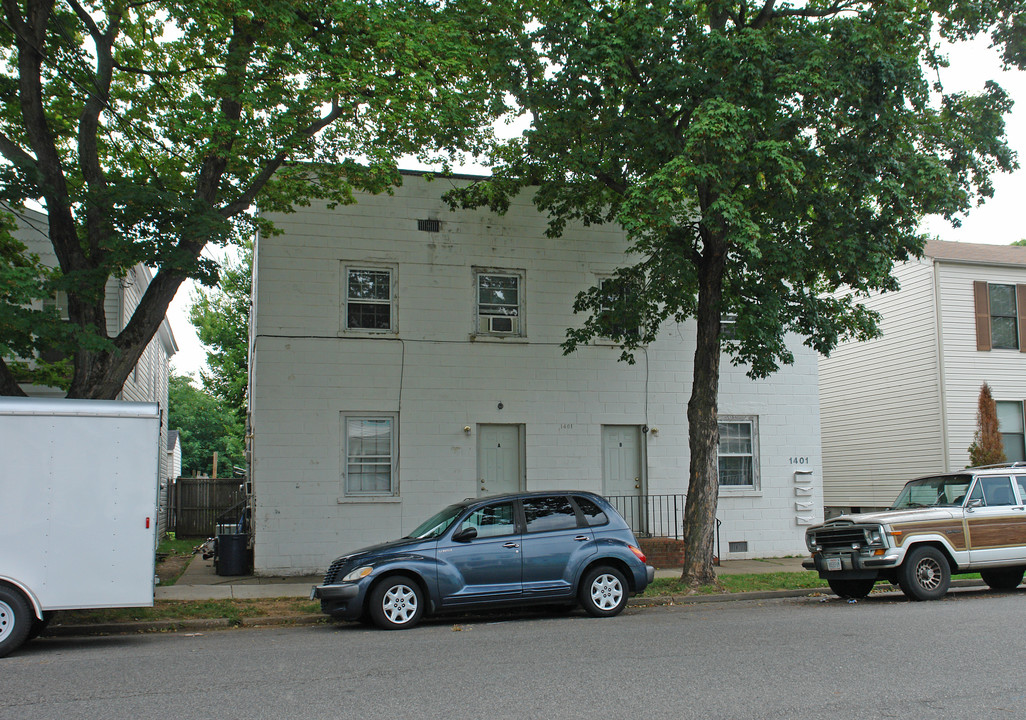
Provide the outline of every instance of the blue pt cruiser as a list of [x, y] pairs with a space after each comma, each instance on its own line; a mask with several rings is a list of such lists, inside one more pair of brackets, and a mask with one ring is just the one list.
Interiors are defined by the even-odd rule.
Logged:
[[610, 617], [622, 612], [630, 595], [643, 591], [655, 576], [629, 526], [606, 500], [595, 494], [580, 491], [515, 493], [476, 499], [451, 505], [432, 516], [404, 538], [363, 549], [334, 560], [322, 583], [311, 590], [311, 599], [320, 599], [322, 611], [338, 620], [369, 618], [382, 629], [412, 628], [425, 615], [451, 611], [545, 604], [571, 607], [579, 602], [591, 616]]

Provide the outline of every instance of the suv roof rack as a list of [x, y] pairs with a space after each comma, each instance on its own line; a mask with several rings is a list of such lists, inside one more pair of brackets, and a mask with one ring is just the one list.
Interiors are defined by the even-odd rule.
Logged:
[[965, 469], [970, 470], [976, 470], [1000, 468], [1009, 468], [1026, 467], [1026, 461], [1015, 461], [1011, 462], [1008, 462], [968, 467]]

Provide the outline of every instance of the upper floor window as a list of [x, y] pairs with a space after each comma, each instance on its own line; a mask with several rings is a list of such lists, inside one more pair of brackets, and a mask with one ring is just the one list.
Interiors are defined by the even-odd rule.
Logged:
[[736, 339], [736, 329], [737, 315], [734, 313], [725, 313], [721, 315], [720, 326], [720, 333], [721, 341], [727, 341]]
[[753, 417], [742, 417], [724, 416], [719, 423], [718, 470], [720, 488], [749, 489], [758, 489], [758, 443], [757, 420]]
[[477, 275], [476, 287], [477, 295], [477, 333], [488, 335], [505, 335], [514, 336], [523, 335], [523, 274], [518, 272], [502, 272], [480, 271]]
[[53, 308], [62, 320], [67, 321], [70, 319], [68, 297], [66, 292], [62, 290], [57, 290], [52, 297], [42, 299], [42, 305], [43, 309]]
[[978, 280], [974, 285], [974, 298], [976, 322], [977, 350], [984, 351], [995, 349], [1017, 349], [1026, 351], [1019, 339], [1026, 327], [1026, 285], [988, 283]]
[[393, 270], [386, 268], [348, 267], [345, 271], [346, 282], [345, 305], [346, 329], [353, 330], [386, 331], [393, 329]]
[[599, 311], [599, 318], [604, 332], [603, 336], [612, 339], [636, 339], [640, 333], [636, 316], [630, 312], [632, 308], [631, 301], [632, 294], [636, 291], [631, 279], [620, 277], [608, 277], [600, 280], [599, 285], [602, 301]]

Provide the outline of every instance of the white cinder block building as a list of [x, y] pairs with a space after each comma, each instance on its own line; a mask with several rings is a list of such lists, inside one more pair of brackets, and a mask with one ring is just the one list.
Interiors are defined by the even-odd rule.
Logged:
[[954, 471], [967, 467], [976, 424], [978, 396], [983, 382], [990, 384], [997, 403], [1000, 424], [1008, 460], [1025, 460], [1023, 406], [1026, 388], [1026, 247], [929, 241], [922, 259], [899, 264], [894, 271], [902, 285], [899, 292], [876, 295], [865, 303], [881, 313], [883, 337], [869, 342], [844, 344], [820, 362], [820, 386], [824, 463], [824, 501], [829, 514], [888, 507], [907, 480], [930, 473]]
[[[626, 241], [620, 228], [571, 226], [560, 240], [545, 238], [546, 220], [524, 195], [501, 217], [486, 210], [450, 212], [440, 196], [459, 179], [434, 179], [408, 173], [394, 195], [359, 196], [357, 204], [329, 210], [323, 203], [271, 218], [283, 233], [256, 240], [250, 386], [255, 566], [258, 574], [318, 572], [340, 553], [405, 534], [443, 505], [471, 496], [520, 489], [580, 488], [619, 498], [624, 507], [640, 507], [631, 521], [640, 532], [672, 536], [682, 521], [664, 506], [683, 501], [688, 479], [686, 407], [692, 384], [694, 323], [668, 324], [659, 340], [638, 353], [635, 366], [618, 362], [619, 348], [600, 340], [565, 357], [561, 346], [567, 328], [581, 321], [570, 311], [574, 296], [625, 263]], [[815, 356], [796, 339], [791, 343], [797, 362], [767, 380], [755, 382], [725, 361], [719, 403], [724, 440], [721, 446], [720, 540], [725, 559], [803, 553], [803, 525], [822, 517], [820, 438]]]

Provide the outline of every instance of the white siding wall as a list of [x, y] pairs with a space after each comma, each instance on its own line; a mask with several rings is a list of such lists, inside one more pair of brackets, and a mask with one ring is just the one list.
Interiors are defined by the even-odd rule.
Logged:
[[[170, 357], [177, 349], [166, 322], [147, 346], [136, 367], [124, 385], [118, 399], [128, 401], [158, 402], [162, 415], [160, 447], [154, 449], [159, 455], [160, 473], [160, 493], [158, 527], [158, 537], [164, 532], [166, 521], [166, 493], [168, 474], [166, 446], [167, 436], [167, 413]], [[151, 278], [148, 270], [140, 265], [129, 272], [125, 279], [109, 279], [106, 285], [104, 302], [108, 334], [113, 337], [123, 328], [142, 295]], [[29, 251], [38, 255], [44, 264], [56, 267], [58, 262], [48, 237], [48, 227], [46, 215], [29, 209], [19, 212], [20, 219], [13, 235], [28, 247]], [[25, 386], [26, 393], [33, 396], [64, 397], [64, 391], [54, 387]]]
[[828, 357], [819, 360], [819, 376], [823, 445], [824, 503], [828, 506], [888, 507], [907, 479], [944, 468], [943, 431], [933, 273], [929, 259], [901, 264], [894, 271], [901, 284], [900, 292], [874, 295], [865, 304], [882, 314], [882, 338], [863, 343], [850, 342], [841, 345]]
[[[688, 470], [686, 404], [691, 390], [694, 326], [673, 326], [631, 366], [616, 361], [620, 350], [599, 343], [564, 357], [560, 346], [567, 326], [577, 322], [569, 311], [574, 295], [623, 262], [624, 239], [618, 229], [571, 227], [560, 241], [544, 238], [545, 222], [524, 197], [502, 218], [483, 211], [450, 213], [438, 198], [449, 183], [408, 176], [395, 196], [359, 197], [359, 204], [330, 211], [321, 204], [273, 219], [285, 233], [257, 241], [254, 338], [251, 352], [252, 472], [255, 501], [255, 559], [257, 572], [290, 574], [322, 570], [339, 553], [405, 534], [435, 509], [477, 493], [477, 424], [514, 423], [525, 426], [527, 489], [577, 488], [602, 492], [601, 425], [648, 425], [656, 430], [646, 436], [649, 493], [686, 493]], [[783, 555], [804, 552], [803, 528], [796, 523], [796, 500], [813, 502], [812, 515], [821, 516], [819, 418], [814, 355], [793, 341], [797, 364], [757, 384], [724, 361], [719, 405], [721, 414], [759, 416], [761, 487], [756, 491], [720, 497], [724, 556], [729, 541], [748, 541], [748, 552], [730, 557]], [[399, 497], [361, 503], [343, 495], [341, 417], [344, 412], [397, 412], [400, 436]], [[344, 262], [378, 262], [398, 269], [398, 334], [371, 338], [340, 333]], [[524, 271], [526, 340], [471, 339], [475, 309], [474, 266]], [[813, 471], [814, 496], [796, 498], [792, 459]], [[441, 233], [418, 232], [416, 220], [441, 219]]]
[[963, 264], [938, 261], [937, 266], [940, 287], [945, 365], [944, 382], [949, 438], [949, 470], [957, 470], [969, 464], [968, 448], [975, 432], [978, 397], [983, 382], [990, 384], [995, 400], [1026, 401], [1026, 354], [1016, 350], [994, 350], [982, 352], [976, 350], [975, 314], [973, 292], [973, 281], [1011, 284], [1026, 283], [1026, 267], [1005, 267], [977, 264]]

